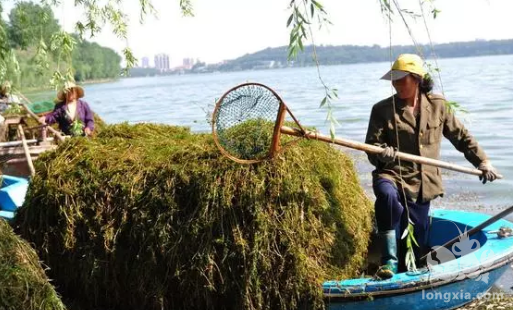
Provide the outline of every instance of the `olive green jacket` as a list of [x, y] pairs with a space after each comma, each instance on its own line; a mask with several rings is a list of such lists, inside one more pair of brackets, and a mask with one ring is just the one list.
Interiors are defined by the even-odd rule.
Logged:
[[[407, 109], [405, 101], [395, 96], [386, 99], [374, 105], [371, 114], [365, 143], [382, 146], [386, 145], [396, 147], [399, 151], [439, 160], [442, 135], [446, 137], [454, 146], [457, 150], [463, 153], [466, 159], [476, 167], [486, 159], [486, 155], [475, 139], [458, 119], [447, 108], [445, 99], [439, 95], [427, 95], [422, 94], [420, 104], [420, 115], [416, 120], [412, 113]], [[398, 186], [404, 188], [406, 194], [415, 202], [420, 197], [420, 201], [425, 202], [443, 195], [444, 191], [441, 176], [440, 168], [408, 162], [401, 160], [400, 166], [397, 158], [394, 162], [384, 164], [378, 160], [377, 155], [368, 153], [369, 160], [376, 168], [373, 172], [373, 178], [383, 177], [393, 181]], [[398, 147], [396, 135], [396, 123], [397, 123], [399, 143]], [[395, 97], [395, 112], [392, 106]], [[402, 174], [403, 184], [401, 181], [400, 170]]]

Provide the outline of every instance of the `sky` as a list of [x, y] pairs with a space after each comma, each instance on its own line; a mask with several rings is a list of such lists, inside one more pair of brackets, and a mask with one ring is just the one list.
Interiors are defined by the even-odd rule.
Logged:
[[[164, 53], [170, 55], [172, 66], [181, 65], [183, 57], [194, 58], [209, 63], [213, 63], [235, 58], [267, 48], [288, 45], [289, 31], [285, 26], [290, 12], [287, 8], [291, 0], [192, 0], [195, 17], [182, 17], [179, 7], [179, 0], [152, 0], [158, 17], [148, 16], [142, 25], [139, 20], [139, 0], [123, 0], [123, 10], [130, 17], [128, 41], [118, 39], [111, 31], [110, 27], [104, 27], [102, 33], [91, 40], [120, 52], [128, 44], [137, 58], [149, 57], [151, 63], [155, 54]], [[509, 17], [513, 9], [513, 0], [434, 0], [434, 6], [442, 12], [434, 21], [431, 15], [427, 15], [428, 33], [422, 19], [408, 21], [411, 26], [415, 40], [420, 43], [429, 43], [428, 32], [434, 44], [461, 41], [470, 41], [478, 39], [513, 39], [513, 18]], [[372, 45], [389, 46], [391, 37], [393, 45], [411, 45], [412, 40], [399, 16], [395, 16], [391, 36], [387, 20], [381, 13], [379, 0], [319, 0], [325, 7], [332, 25], [320, 31], [317, 25], [312, 26], [314, 44], [335, 45]], [[67, 31], [73, 31], [75, 22], [82, 16], [82, 11], [75, 8], [72, 0], [62, 0], [60, 6], [54, 10], [56, 16]], [[419, 0], [397, 0], [402, 8], [419, 12]]]

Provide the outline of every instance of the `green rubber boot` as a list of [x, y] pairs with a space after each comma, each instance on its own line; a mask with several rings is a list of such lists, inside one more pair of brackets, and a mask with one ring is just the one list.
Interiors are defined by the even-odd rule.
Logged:
[[396, 230], [389, 230], [381, 232], [378, 233], [381, 249], [381, 265], [376, 274], [380, 279], [390, 279], [397, 273], [398, 269], [397, 247]]

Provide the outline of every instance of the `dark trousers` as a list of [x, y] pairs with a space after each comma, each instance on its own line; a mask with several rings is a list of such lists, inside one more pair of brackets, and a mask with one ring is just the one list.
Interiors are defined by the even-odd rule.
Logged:
[[[406, 251], [405, 240], [400, 240], [401, 237], [408, 224], [407, 213], [404, 206], [404, 199], [402, 191], [398, 189], [392, 181], [382, 178], [374, 179], [373, 188], [376, 197], [375, 206], [375, 215], [379, 231], [395, 230], [398, 241], [399, 269], [404, 272], [404, 259]], [[429, 226], [429, 216], [430, 202], [421, 203], [420, 201], [414, 202], [408, 197], [406, 198], [410, 218], [414, 225], [414, 236], [420, 247], [420, 249], [414, 245], [414, 250], [417, 260], [426, 252]]]

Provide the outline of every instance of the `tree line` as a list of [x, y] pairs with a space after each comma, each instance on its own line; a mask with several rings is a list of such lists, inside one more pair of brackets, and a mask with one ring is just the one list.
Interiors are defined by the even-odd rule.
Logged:
[[[49, 5], [41, 5], [31, 2], [17, 2], [8, 15], [7, 21], [0, 17], [0, 29], [3, 39], [7, 41], [7, 45], [14, 51], [19, 68], [13, 69], [8, 78], [20, 88], [36, 88], [48, 86], [53, 73], [69, 60], [62, 58], [62, 49], [52, 49], [52, 44], [56, 45], [55, 33], [63, 32]], [[71, 65], [74, 79], [78, 82], [92, 80], [113, 79], [119, 77], [121, 70], [121, 57], [113, 50], [85, 40], [80, 40], [79, 35], [71, 35], [73, 42], [69, 42], [74, 46], [71, 56]], [[0, 14], [4, 11], [0, 5]]]
[[[513, 54], [513, 40], [495, 40], [491, 41], [477, 40], [478, 41], [458, 42], [434, 45], [433, 47], [425, 45], [416, 46], [393, 46], [392, 49], [393, 54], [392, 59], [403, 53], [420, 53], [426, 58], [431, 58], [435, 56], [432, 51], [436, 52], [436, 57], [441, 58], [468, 57], [474, 56], [497, 55]], [[273, 48], [269, 48], [228, 61], [220, 65], [209, 65], [210, 70], [226, 71], [249, 70], [254, 69], [288, 67], [298, 67], [311, 66], [315, 65], [313, 57], [313, 46], [304, 46], [304, 51], [299, 53], [294, 61], [290, 61], [287, 57], [289, 47], [285, 46]], [[390, 47], [380, 47], [379, 45], [367, 46], [344, 45], [344, 46], [322, 46], [316, 46], [317, 59], [321, 65], [333, 65], [357, 63], [390, 61]]]

